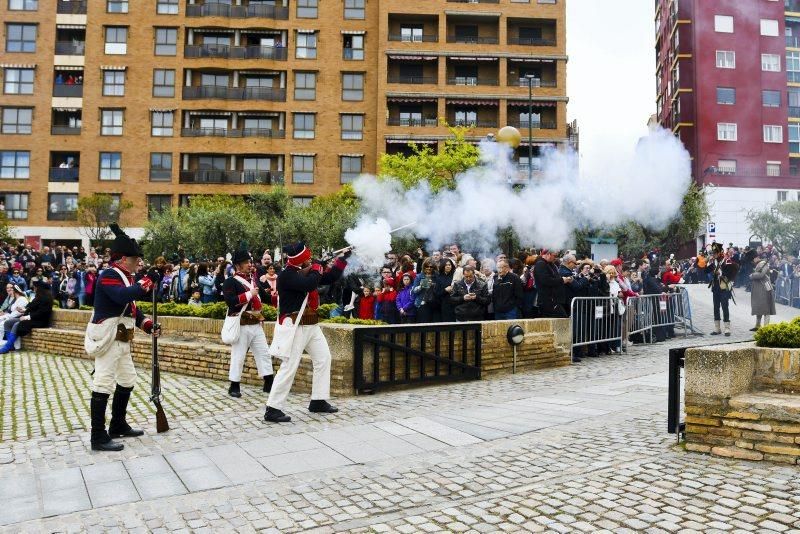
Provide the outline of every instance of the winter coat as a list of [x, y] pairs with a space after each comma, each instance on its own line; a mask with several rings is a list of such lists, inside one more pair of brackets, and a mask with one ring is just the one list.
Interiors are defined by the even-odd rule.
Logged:
[[[776, 310], [774, 288], [770, 276], [770, 269], [767, 261], [761, 261], [755, 268], [749, 277], [752, 282], [751, 293], [751, 315], [776, 315]], [[771, 290], [767, 291], [767, 282]]]
[[566, 290], [563, 279], [558, 273], [558, 268], [553, 264], [548, 262], [542, 258], [539, 258], [534, 265], [534, 272], [535, 284], [538, 292], [537, 299], [537, 303], [543, 315], [548, 316], [553, 313], [563, 312], [563, 306], [566, 301]]
[[515, 309], [521, 309], [523, 302], [523, 286], [520, 277], [514, 273], [509, 271], [505, 276], [495, 275], [494, 279], [492, 295], [492, 300], [495, 313], [505, 313]]
[[38, 296], [28, 304], [24, 314], [30, 316], [30, 320], [24, 320], [19, 322], [17, 328], [17, 335], [21, 337], [30, 333], [33, 328], [46, 328], [50, 326], [53, 307], [53, 300], [51, 292], [41, 294], [43, 296]]
[[436, 279], [434, 276], [427, 276], [423, 274], [419, 274], [414, 280], [411, 291], [414, 298], [414, 305], [418, 308], [425, 304], [430, 305], [438, 305]]
[[[465, 280], [463, 279], [454, 284], [453, 290], [450, 299], [455, 308], [455, 316], [457, 321], [483, 321], [488, 304], [491, 302], [486, 283], [476, 277], [473, 283], [468, 290]], [[473, 300], [465, 300], [464, 297], [468, 292], [476, 294], [477, 298]]]
[[376, 318], [390, 324], [394, 324], [398, 322], [397, 318], [398, 312], [395, 302], [397, 296], [397, 292], [393, 290], [394, 291], [381, 292], [377, 294], [378, 308], [379, 312], [376, 316]]
[[215, 295], [215, 276], [212, 274], [208, 274], [199, 277], [198, 280], [200, 285], [202, 289], [202, 295], [211, 296]]
[[402, 289], [397, 295], [395, 304], [399, 312], [406, 312], [400, 316], [402, 317], [416, 317], [416, 308], [414, 304], [414, 296], [411, 291], [411, 285]]

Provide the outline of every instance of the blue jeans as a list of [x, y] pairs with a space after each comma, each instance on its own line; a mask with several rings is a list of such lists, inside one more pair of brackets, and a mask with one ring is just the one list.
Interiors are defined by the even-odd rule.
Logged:
[[518, 311], [516, 307], [511, 310], [506, 312], [495, 312], [495, 320], [512, 320], [518, 318]]
[[330, 315], [331, 318], [342, 316], [344, 315], [344, 310], [343, 306], [340, 305], [335, 308], [331, 310]]
[[212, 294], [208, 295], [206, 294], [202, 294], [201, 297], [201, 303], [211, 303], [215, 301], [215, 296]]

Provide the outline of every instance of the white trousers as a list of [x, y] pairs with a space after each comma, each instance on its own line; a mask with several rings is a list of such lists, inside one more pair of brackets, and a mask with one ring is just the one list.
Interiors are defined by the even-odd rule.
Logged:
[[262, 377], [273, 374], [272, 363], [268, 353], [269, 347], [262, 327], [259, 323], [254, 325], [240, 325], [240, 337], [231, 347], [231, 356], [229, 374], [229, 380], [233, 382], [240, 382], [246, 355], [249, 349], [253, 353], [259, 376]]
[[267, 404], [271, 408], [282, 409], [288, 396], [301, 360], [303, 352], [307, 352], [311, 358], [313, 367], [313, 375], [311, 400], [327, 400], [330, 396], [330, 380], [331, 354], [325, 337], [318, 325], [301, 326], [297, 326], [290, 357], [283, 360], [274, 380]]
[[132, 361], [130, 342], [113, 341], [109, 349], [102, 355], [96, 357], [93, 379], [92, 391], [108, 394], [112, 394], [117, 384], [126, 388], [134, 387], [136, 380], [136, 371]]

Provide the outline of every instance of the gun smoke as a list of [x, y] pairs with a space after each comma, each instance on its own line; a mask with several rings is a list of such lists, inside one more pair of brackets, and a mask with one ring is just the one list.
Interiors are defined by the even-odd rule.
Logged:
[[561, 249], [570, 245], [575, 230], [605, 230], [632, 221], [654, 230], [662, 230], [677, 215], [691, 180], [690, 156], [678, 139], [665, 129], [657, 129], [640, 139], [630, 154], [619, 156], [613, 166], [593, 175], [580, 172], [577, 154], [571, 150], [546, 149], [543, 154], [541, 172], [522, 188], [515, 188], [511, 183], [521, 175], [513, 162], [511, 148], [503, 143], [484, 141], [479, 146], [481, 164], [458, 176], [455, 189], [434, 192], [425, 180], [408, 190], [397, 180], [363, 175], [354, 182], [354, 190], [360, 200], [362, 213], [356, 226], [347, 232], [345, 238], [353, 246], [360, 264], [379, 268], [390, 248], [389, 228], [417, 221], [407, 232], [426, 242], [429, 251], [457, 241], [465, 249], [493, 254], [498, 249], [497, 232], [506, 228], [513, 229], [524, 245]]

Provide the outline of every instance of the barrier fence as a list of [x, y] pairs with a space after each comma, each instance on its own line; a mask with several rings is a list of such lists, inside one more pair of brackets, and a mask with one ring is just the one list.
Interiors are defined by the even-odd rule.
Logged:
[[777, 303], [795, 307], [800, 307], [800, 278], [788, 277], [782, 274], [778, 276], [778, 277], [775, 283], [775, 298]]

